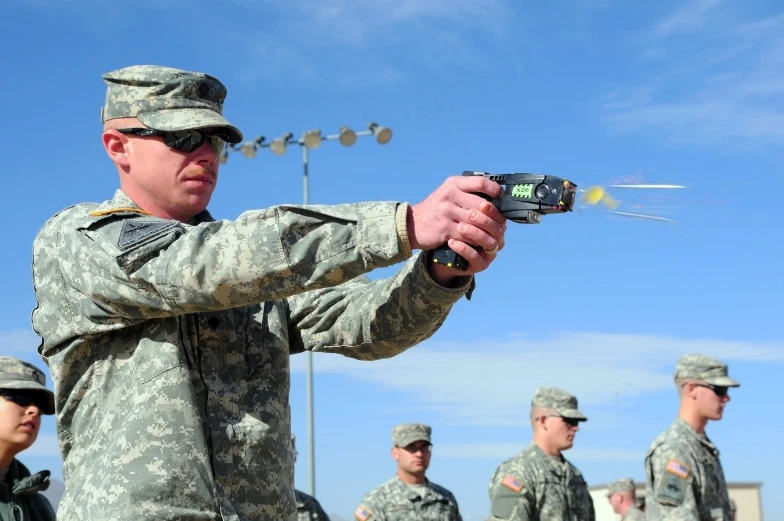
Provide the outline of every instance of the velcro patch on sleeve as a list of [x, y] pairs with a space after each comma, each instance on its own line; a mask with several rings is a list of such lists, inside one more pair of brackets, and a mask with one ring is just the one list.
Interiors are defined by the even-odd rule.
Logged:
[[362, 506], [359, 506], [355, 512], [354, 514], [355, 518], [359, 520], [360, 521], [366, 521], [371, 515], [370, 511], [369, 511]]
[[690, 467], [684, 464], [673, 458], [671, 458], [666, 465], [665, 470], [683, 479], [689, 478], [690, 471]]
[[121, 231], [117, 243], [117, 247], [122, 251], [126, 251], [150, 239], [163, 234], [176, 227], [180, 226], [179, 222], [171, 220], [163, 220], [157, 219], [153, 220], [139, 219], [129, 219], [123, 222]]
[[523, 489], [524, 485], [522, 481], [511, 475], [506, 475], [501, 482], [502, 485], [512, 490], [517, 493], [518, 493]]

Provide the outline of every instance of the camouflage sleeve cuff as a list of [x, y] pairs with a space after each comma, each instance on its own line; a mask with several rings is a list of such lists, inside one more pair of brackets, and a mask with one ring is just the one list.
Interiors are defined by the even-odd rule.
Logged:
[[409, 203], [402, 203], [398, 205], [396, 213], [396, 227], [398, 242], [402, 255], [407, 259], [412, 256], [412, 250], [408, 236], [407, 223], [407, 218], [408, 210], [410, 206]]
[[429, 299], [434, 299], [442, 298], [445, 300], [455, 300], [464, 295], [470, 300], [473, 291], [475, 287], [475, 278], [472, 274], [466, 283], [458, 287], [446, 287], [433, 280], [428, 270], [427, 263], [427, 254], [422, 253], [417, 260], [417, 269], [421, 274], [421, 283], [414, 286], [416, 288], [423, 288], [423, 293], [427, 294]]

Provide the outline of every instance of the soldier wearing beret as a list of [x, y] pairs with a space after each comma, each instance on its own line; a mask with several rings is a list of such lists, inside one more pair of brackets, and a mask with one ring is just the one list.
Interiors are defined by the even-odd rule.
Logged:
[[739, 387], [739, 383], [728, 375], [728, 366], [716, 358], [699, 354], [686, 354], [677, 361], [674, 376], [680, 399], [679, 414], [675, 421], [653, 441], [647, 453], [645, 462], [646, 478], [646, 515], [648, 520], [695, 521], [731, 521], [731, 504], [717, 448], [705, 433], [707, 422], [721, 420], [729, 399], [728, 388]]
[[609, 485], [607, 494], [609, 502], [615, 513], [620, 515], [621, 521], [645, 521], [645, 513], [637, 507], [636, 488], [632, 478], [622, 478], [614, 482]]
[[533, 429], [533, 440], [523, 451], [501, 464], [494, 473], [489, 485], [492, 520], [515, 521], [593, 521], [595, 517], [594, 505], [581, 472], [563, 456], [563, 452], [571, 448], [581, 421], [587, 421], [586, 415], [579, 411], [577, 399], [565, 390], [551, 387], [542, 387], [537, 390], [532, 401], [530, 417]]
[[[119, 177], [119, 189], [105, 202], [74, 204], [46, 221], [33, 244], [33, 279], [37, 304], [32, 316], [33, 327], [42, 339], [39, 351], [48, 365], [55, 385], [56, 415], [66, 488], [57, 516], [63, 521], [138, 521], [174, 519], [181, 521], [280, 521], [296, 517], [289, 407], [289, 355], [309, 350], [369, 360], [393, 357], [435, 334], [454, 305], [474, 288], [474, 274], [486, 269], [502, 247], [506, 221], [496, 208], [478, 194], [500, 197], [503, 188], [484, 177], [452, 176], [420, 203], [366, 202], [329, 206], [282, 205], [242, 213], [235, 221], [214, 219], [206, 209], [218, 181], [219, 156], [228, 144], [240, 143], [244, 135], [222, 115], [227, 88], [212, 75], [158, 66], [130, 66], [103, 75], [108, 90], [101, 114], [103, 147]], [[446, 242], [471, 264], [466, 272], [432, 262], [428, 253]], [[367, 272], [402, 262], [394, 277], [370, 281]]]
[[431, 458], [431, 427], [420, 423], [408, 423], [395, 426], [392, 431], [393, 446], [391, 452], [397, 463], [397, 475], [366, 494], [354, 515], [356, 521], [462, 521], [457, 502], [453, 494], [447, 489], [428, 480], [426, 474]]
[[54, 411], [53, 393], [45, 385], [45, 374], [34, 365], [10, 356], [0, 356], [0, 521], [54, 521], [55, 513], [49, 501], [41, 492], [46, 490], [49, 485], [50, 471], [46, 470], [32, 474], [17, 458], [18, 454], [30, 448], [36, 441], [41, 424], [41, 415], [52, 415]]

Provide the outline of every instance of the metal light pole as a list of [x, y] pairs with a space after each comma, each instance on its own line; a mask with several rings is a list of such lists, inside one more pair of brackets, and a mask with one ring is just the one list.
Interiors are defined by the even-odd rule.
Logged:
[[[356, 132], [347, 127], [341, 127], [337, 134], [322, 136], [321, 131], [317, 129], [305, 132], [301, 138], [295, 140], [292, 133], [287, 133], [269, 143], [265, 143], [265, 138], [261, 135], [254, 140], [238, 145], [233, 145], [230, 150], [237, 150], [244, 156], [250, 159], [254, 158], [258, 149], [263, 148], [268, 148], [275, 154], [280, 156], [284, 154], [288, 145], [295, 144], [301, 146], [303, 154], [303, 205], [309, 205], [309, 150], [318, 148], [323, 141], [337, 140], [344, 146], [352, 146], [358, 137], [367, 136], [374, 136], [377, 142], [382, 145], [388, 143], [392, 136], [392, 132], [389, 128], [370, 123], [367, 130]], [[315, 447], [313, 394], [313, 354], [311, 350], [306, 350], [306, 417], [309, 471], [309, 494], [315, 497]], [[229, 148], [220, 155], [219, 162], [225, 164], [228, 160]]]

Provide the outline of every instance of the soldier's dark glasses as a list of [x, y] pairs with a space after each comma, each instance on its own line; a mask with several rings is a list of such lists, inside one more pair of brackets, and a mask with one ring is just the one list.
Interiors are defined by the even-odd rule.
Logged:
[[46, 407], [45, 397], [40, 392], [33, 391], [9, 390], [0, 390], [0, 396], [5, 399], [14, 403], [25, 409], [31, 405], [36, 405], [40, 410], [44, 410]]
[[728, 387], [722, 386], [716, 386], [711, 384], [707, 384], [695, 383], [695, 386], [707, 388], [711, 390], [719, 397], [723, 397], [727, 396], [728, 392]]
[[428, 443], [413, 443], [404, 447], [403, 446], [404, 450], [413, 454], [419, 451], [424, 452], [422, 453], [430, 452], [432, 448], [432, 445]]
[[123, 129], [117, 129], [118, 132], [145, 137], [149, 136], [162, 137], [164, 142], [169, 147], [187, 153], [197, 150], [206, 140], [214, 152], [219, 155], [226, 149], [228, 137], [225, 135], [217, 133], [210, 133], [193, 130], [171, 131], [163, 131], [147, 128], [127, 128]]
[[573, 418], [568, 418], [558, 414], [548, 414], [550, 415], [545, 415], [543, 416], [548, 417], [561, 418], [563, 422], [572, 427], [575, 427], [579, 425], [580, 420]]

